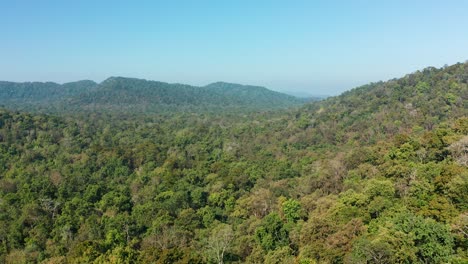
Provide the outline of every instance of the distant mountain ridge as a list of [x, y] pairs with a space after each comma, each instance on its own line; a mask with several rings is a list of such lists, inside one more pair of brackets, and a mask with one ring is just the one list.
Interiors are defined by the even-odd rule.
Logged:
[[5, 82], [0, 82], [0, 104], [11, 108], [24, 110], [26, 109], [35, 110], [39, 109], [50, 112], [71, 110], [110, 111], [151, 112], [174, 111], [213, 111], [224, 109], [247, 111], [268, 110], [298, 106], [304, 104], [305, 100], [278, 92], [272, 91], [264, 87], [237, 84], [222, 82], [217, 82], [201, 87], [182, 84], [173, 84], [134, 78], [118, 77], [111, 77], [98, 84], [88, 80], [59, 84], [51, 82], [27, 82], [23, 83]]
[[89, 80], [84, 80], [80, 81], [72, 82], [61, 84], [50, 82], [24, 82], [20, 83], [14, 82], [0, 81], [0, 102], [6, 102], [11, 100], [36, 102], [41, 101], [48, 101], [69, 96], [74, 96], [92, 89], [98, 84], [93, 81]]

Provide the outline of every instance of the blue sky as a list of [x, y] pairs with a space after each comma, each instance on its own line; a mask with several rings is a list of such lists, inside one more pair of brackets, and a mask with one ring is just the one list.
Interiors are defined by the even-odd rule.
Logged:
[[47, 81], [64, 82], [85, 79], [100, 81], [110, 76], [123, 76], [200, 85], [221, 81], [260, 85], [276, 90], [304, 91], [313, 94], [333, 95], [365, 83], [398, 77], [425, 67], [463, 62], [468, 59], [468, 1], [397, 1], [252, 1], [176, 1], [24, 1], [20, 0], [10, 1], [0, 0], [0, 80], [19, 81]]

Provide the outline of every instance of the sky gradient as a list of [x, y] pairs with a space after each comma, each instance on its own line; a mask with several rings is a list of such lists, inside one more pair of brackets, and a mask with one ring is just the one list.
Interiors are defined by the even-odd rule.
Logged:
[[302, 91], [311, 94], [334, 95], [362, 84], [399, 77], [427, 66], [439, 67], [468, 60], [468, 1], [290, 1], [48, 1], [0, 1], [0, 80], [15, 81], [54, 81], [59, 83], [84, 79], [101, 81], [110, 76], [121, 76], [163, 81], [202, 85], [217, 81], [223, 81], [264, 86], [276, 90]]

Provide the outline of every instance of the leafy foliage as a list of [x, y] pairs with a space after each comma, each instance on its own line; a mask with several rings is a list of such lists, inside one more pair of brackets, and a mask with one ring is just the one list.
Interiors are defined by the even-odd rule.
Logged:
[[[112, 111], [89, 114], [85, 110], [56, 116], [0, 110], [0, 263], [328, 263], [462, 263], [468, 260], [468, 169], [465, 161], [468, 120], [467, 99], [468, 64], [458, 64], [441, 69], [428, 68], [400, 79], [364, 86], [325, 101], [311, 103], [302, 108], [271, 112], [252, 112], [245, 114], [176, 111], [172, 113], [127, 115]], [[124, 84], [135, 80], [112, 80], [108, 82], [123, 82], [118, 88], [113, 84], [99, 97], [90, 97], [98, 88], [80, 98], [89, 102], [107, 100], [111, 108], [138, 98], [113, 99], [106, 97], [115, 92], [126, 94], [160, 85], [141, 81], [143, 88]], [[205, 89], [234, 89], [227, 84], [218, 84]]]

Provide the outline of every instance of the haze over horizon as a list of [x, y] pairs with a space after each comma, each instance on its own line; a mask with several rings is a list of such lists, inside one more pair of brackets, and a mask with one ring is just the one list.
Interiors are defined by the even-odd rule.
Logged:
[[468, 35], [464, 34], [468, 20], [465, 14], [468, 4], [464, 1], [394, 1], [386, 3], [327, 1], [316, 2], [298, 1], [287, 3], [276, 1], [222, 3], [218, 1], [154, 3], [147, 1], [137, 6], [127, 3], [82, 1], [71, 3], [48, 1], [0, 2], [0, 29], [4, 35], [0, 45], [0, 80], [13, 81], [52, 81], [60, 83], [88, 79], [99, 82], [111, 76], [121, 76], [201, 86], [218, 81], [264, 86], [277, 91], [307, 93], [313, 95], [334, 95], [366, 83], [396, 78], [429, 66], [438, 67], [468, 60]]

